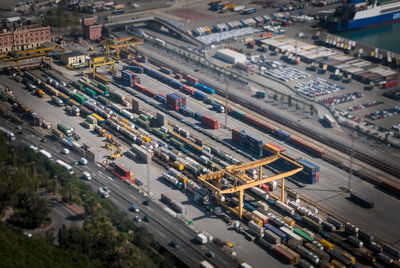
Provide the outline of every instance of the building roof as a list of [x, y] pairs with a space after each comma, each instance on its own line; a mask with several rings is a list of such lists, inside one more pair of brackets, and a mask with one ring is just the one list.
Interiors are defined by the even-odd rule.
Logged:
[[78, 51], [71, 51], [73, 52], [69, 52], [62, 54], [66, 57], [71, 57], [82, 56], [85, 54]]

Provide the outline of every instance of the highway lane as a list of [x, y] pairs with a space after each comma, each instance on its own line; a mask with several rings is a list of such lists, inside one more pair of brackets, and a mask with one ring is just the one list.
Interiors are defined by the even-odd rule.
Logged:
[[[215, 253], [216, 257], [208, 261], [219, 267], [233, 267], [237, 264], [231, 259], [217, 248], [214, 244], [199, 245], [191, 242], [195, 237], [196, 233], [186, 227], [183, 223], [167, 214], [164, 210], [152, 203], [149, 207], [142, 204], [145, 198], [135, 191], [131, 189], [128, 185], [117, 179], [112, 178], [108, 173], [101, 172], [98, 165], [89, 162], [86, 166], [77, 165], [73, 168], [78, 177], [84, 170], [88, 171], [92, 174], [93, 178], [90, 184], [95, 192], [101, 186], [106, 185], [111, 189], [110, 198], [113, 203], [118, 206], [121, 211], [127, 211], [132, 204], [136, 204], [143, 214], [147, 215], [152, 219], [152, 223], [141, 223], [145, 228], [149, 230], [160, 243], [168, 248], [175, 255], [191, 267], [196, 267], [200, 261], [206, 258], [205, 253], [211, 250]], [[39, 143], [40, 137], [33, 133], [24, 129], [24, 135], [17, 135], [17, 143], [21, 140], [29, 144], [36, 144], [41, 148], [46, 150], [52, 154], [54, 159], [61, 159], [68, 163], [72, 163], [80, 157], [73, 154], [61, 155], [62, 146], [58, 143], [50, 141], [46, 143]], [[167, 245], [173, 240], [182, 246], [178, 249], [173, 249]], [[8, 129], [15, 132], [13, 128]], [[135, 215], [129, 212], [132, 217]]]

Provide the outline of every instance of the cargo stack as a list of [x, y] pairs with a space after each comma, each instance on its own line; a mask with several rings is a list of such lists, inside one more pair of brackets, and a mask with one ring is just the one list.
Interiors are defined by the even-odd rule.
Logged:
[[137, 79], [137, 75], [131, 71], [129, 70], [123, 70], [122, 73], [121, 80], [123, 85], [131, 87], [133, 87]]
[[308, 161], [304, 159], [297, 162], [303, 166], [303, 170], [294, 176], [302, 179], [305, 180], [306, 183], [315, 184], [313, 183], [319, 182], [319, 176], [320, 168], [319, 166]]
[[232, 129], [232, 141], [236, 143], [239, 143], [244, 144], [246, 135], [244, 130], [241, 131], [237, 129]]
[[192, 86], [196, 86], [199, 82], [199, 80], [195, 77], [188, 75], [186, 75], [187, 84]]
[[186, 97], [176, 94], [172, 93], [167, 95], [167, 106], [171, 108], [176, 111], [179, 111], [179, 108], [185, 106], [186, 106]]
[[212, 129], [218, 129], [219, 127], [219, 122], [215, 119], [209, 116], [205, 115], [204, 114], [202, 121], [203, 124], [208, 127]]

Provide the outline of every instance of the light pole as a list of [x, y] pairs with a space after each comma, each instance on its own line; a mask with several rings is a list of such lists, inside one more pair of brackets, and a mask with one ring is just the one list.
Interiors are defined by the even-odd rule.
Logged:
[[351, 190], [351, 184], [353, 169], [353, 165], [354, 147], [354, 137], [355, 133], [353, 129], [350, 135], [351, 141], [350, 162], [349, 165], [349, 172], [348, 185], [348, 189], [347, 189], [350, 194]]

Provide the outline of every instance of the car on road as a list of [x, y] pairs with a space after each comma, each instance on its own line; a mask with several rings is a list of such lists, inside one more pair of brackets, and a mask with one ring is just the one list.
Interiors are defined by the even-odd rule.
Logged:
[[36, 152], [37, 150], [38, 152], [38, 148], [39, 149], [37, 145], [34, 144], [30, 145], [29, 149], [30, 148]]
[[98, 192], [101, 196], [101, 197], [105, 199], [109, 198], [109, 192], [106, 192], [104, 189], [104, 187], [99, 187]]
[[150, 200], [145, 200], [143, 203], [143, 205], [149, 206], [150, 204]]
[[68, 148], [63, 148], [61, 153], [64, 154], [69, 154], [69, 152], [70, 152]]
[[140, 216], [135, 215], [137, 216], [134, 217], [134, 221], [139, 223], [143, 220], [140, 218]]
[[46, 138], [42, 138], [40, 141], [43, 143], [47, 143], [48, 140]]
[[139, 212], [139, 208], [134, 205], [130, 205], [132, 206], [128, 209], [131, 211], [136, 213]]
[[180, 248], [179, 247], [179, 244], [176, 242], [172, 240], [170, 243], [170, 246], [176, 249]]
[[212, 251], [208, 251], [206, 254], [206, 256], [210, 258], [214, 258], [215, 257], [215, 253]]
[[111, 191], [107, 186], [103, 186], [104, 191], [108, 193], [112, 192]]
[[84, 171], [82, 175], [82, 178], [89, 181], [90, 179], [91, 181], [91, 174], [89, 172], [85, 171]]
[[143, 217], [143, 220], [149, 223], [152, 221], [150, 217], [146, 215]]
[[88, 161], [86, 158], [81, 157], [79, 161], [79, 164], [84, 165], [85, 165], [89, 162]]

